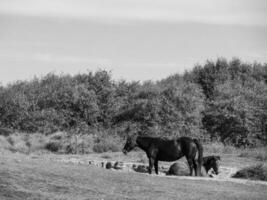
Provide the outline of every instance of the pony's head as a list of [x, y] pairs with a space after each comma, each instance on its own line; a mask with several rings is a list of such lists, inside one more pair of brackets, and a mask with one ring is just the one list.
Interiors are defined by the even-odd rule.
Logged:
[[221, 160], [220, 156], [206, 156], [208, 157], [204, 157], [203, 160], [203, 165], [205, 168], [207, 172], [211, 169], [213, 169], [214, 172], [217, 176], [219, 173], [219, 169], [220, 163], [219, 161]]
[[125, 155], [137, 146], [136, 140], [137, 138], [137, 136], [133, 135], [132, 136], [128, 136], [126, 142], [122, 151]]

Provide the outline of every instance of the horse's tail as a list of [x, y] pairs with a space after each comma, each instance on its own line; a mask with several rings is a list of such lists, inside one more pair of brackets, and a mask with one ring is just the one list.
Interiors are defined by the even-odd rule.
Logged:
[[195, 139], [193, 139], [195, 144], [196, 144], [196, 145], [198, 149], [198, 159], [197, 163], [198, 162], [197, 166], [198, 174], [201, 175], [201, 169], [203, 162], [203, 147], [201, 143], [200, 144], [199, 140]]

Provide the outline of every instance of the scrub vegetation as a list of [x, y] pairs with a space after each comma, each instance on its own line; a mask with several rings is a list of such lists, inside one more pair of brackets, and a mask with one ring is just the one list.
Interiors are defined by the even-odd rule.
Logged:
[[[5, 86], [0, 86], [0, 135], [6, 139], [13, 149], [22, 149], [27, 148], [32, 149], [39, 148], [38, 144], [45, 144], [45, 148], [55, 152], [59, 151], [73, 153], [116, 151], [127, 134], [141, 133], [139, 134], [169, 137], [185, 135], [201, 139], [205, 143], [214, 143], [219, 144], [213, 146], [215, 151], [234, 151], [236, 147], [249, 148], [264, 146], [267, 140], [267, 64], [245, 63], [237, 59], [228, 60], [221, 58], [214, 61], [208, 61], [203, 65], [197, 65], [190, 71], [181, 74], [175, 74], [155, 82], [151, 81], [141, 82], [114, 81], [110, 73], [104, 70], [71, 76], [63, 74], [57, 75], [52, 73], [45, 76], [26, 81], [18, 81]], [[239, 156], [254, 156], [248, 153], [243, 153]], [[55, 138], [54, 133], [65, 133]], [[30, 135], [38, 132], [36, 138]], [[34, 145], [33, 137], [38, 142]], [[18, 138], [25, 142], [19, 143]], [[10, 132], [17, 132], [14, 136]], [[260, 159], [267, 159], [263, 155]]]

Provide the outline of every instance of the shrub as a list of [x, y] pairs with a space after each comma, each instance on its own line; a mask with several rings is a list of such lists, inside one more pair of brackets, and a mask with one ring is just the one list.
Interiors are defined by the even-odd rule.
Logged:
[[58, 152], [60, 150], [61, 146], [60, 142], [56, 141], [49, 141], [45, 146], [46, 149], [52, 152]]
[[5, 150], [9, 150], [11, 148], [11, 144], [10, 143], [7, 139], [7, 138], [1, 135], [0, 136], [0, 149], [3, 150], [4, 149]]
[[12, 147], [14, 144], [14, 139], [11, 137], [9, 137], [6, 139], [8, 142]]
[[107, 159], [111, 159], [112, 157], [109, 155], [102, 155], [101, 158]]
[[112, 152], [116, 152], [120, 151], [120, 149], [118, 145], [119, 144], [116, 144], [113, 140], [103, 139], [104, 140], [100, 140], [98, 144], [97, 142], [93, 147], [93, 151], [97, 153], [101, 153], [110, 151]]
[[260, 180], [267, 181], [267, 166], [265, 166], [262, 164], [258, 164], [258, 165], [246, 167], [247, 168], [242, 169], [232, 176], [234, 178], [239, 178], [255, 180]]
[[4, 136], [8, 136], [13, 133], [12, 132], [10, 129], [4, 128], [0, 128], [0, 135]]
[[49, 137], [46, 136], [45, 149], [50, 150], [48, 151], [54, 152], [70, 154], [82, 154], [91, 153], [92, 151], [94, 139], [93, 140], [93, 135], [86, 135], [72, 134], [64, 132], [58, 132], [53, 134]]
[[30, 145], [28, 144], [26, 138], [28, 137], [24, 134], [20, 134], [16, 133], [17, 134], [13, 134], [8, 137], [7, 140], [9, 143], [11, 145], [9, 150], [13, 151], [14, 152], [29, 153], [29, 147]]
[[63, 143], [63, 150], [65, 153], [78, 154], [85, 154], [90, 153], [92, 152], [94, 140], [92, 135], [72, 135], [68, 137], [70, 138], [64, 140]]
[[97, 153], [101, 153], [110, 151], [113, 152], [118, 152], [119, 150], [119, 149], [115, 144], [99, 143], [97, 145], [96, 143], [93, 147], [93, 151]]
[[15, 152], [28, 153], [36, 151], [45, 149], [45, 144], [46, 144], [48, 139], [47, 136], [43, 135], [39, 133], [34, 134], [16, 133], [6, 137], [1, 136], [0, 141], [1, 139], [1, 143], [0, 146], [4, 149], [11, 150], [9, 151]]
[[30, 134], [28, 140], [30, 151], [31, 152], [39, 151], [40, 150], [44, 150], [47, 143], [49, 139], [48, 137], [40, 133], [36, 133], [34, 134]]

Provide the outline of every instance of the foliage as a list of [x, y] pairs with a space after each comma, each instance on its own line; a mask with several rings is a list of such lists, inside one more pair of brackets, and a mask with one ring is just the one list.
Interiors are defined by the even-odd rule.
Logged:
[[[45, 134], [50, 134], [60, 131], [66, 131], [74, 135], [90, 135], [101, 138], [101, 132], [108, 133], [104, 136], [110, 138], [118, 136], [122, 138], [129, 134], [137, 133], [162, 136], [176, 136], [187, 135], [203, 139], [205, 141], [211, 140], [237, 146], [253, 146], [267, 142], [267, 65], [256, 63], [251, 64], [242, 62], [235, 58], [230, 61], [221, 58], [214, 61], [208, 61], [203, 65], [196, 65], [192, 71], [188, 71], [183, 74], [175, 74], [157, 82], [147, 81], [142, 83], [138, 82], [116, 81], [112, 80], [110, 72], [104, 70], [100, 70], [94, 73], [90, 72], [73, 76], [67, 75], [58, 75], [51, 73], [41, 78], [35, 78], [29, 81], [18, 81], [12, 84], [0, 87], [0, 126], [6, 128], [31, 133], [37, 132]], [[131, 132], [125, 131], [129, 125]], [[99, 143], [98, 146], [107, 146]], [[71, 152], [75, 151], [70, 148]]]
[[47, 143], [45, 147], [45, 149], [46, 149], [52, 152], [58, 152], [60, 150], [61, 146], [60, 142], [56, 141], [51, 141]]

